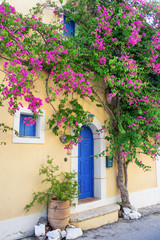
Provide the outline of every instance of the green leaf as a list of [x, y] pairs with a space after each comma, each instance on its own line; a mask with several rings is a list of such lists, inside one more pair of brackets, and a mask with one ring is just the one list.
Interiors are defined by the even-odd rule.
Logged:
[[100, 104], [96, 104], [97, 107], [104, 107]]

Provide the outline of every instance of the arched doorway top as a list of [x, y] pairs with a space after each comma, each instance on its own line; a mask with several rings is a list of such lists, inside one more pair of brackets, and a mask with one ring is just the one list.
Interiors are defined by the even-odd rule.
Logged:
[[93, 138], [93, 134], [91, 129], [90, 126], [83, 126], [85, 125], [82, 126], [80, 131], [82, 132], [82, 136], [83, 138], [84, 131], [81, 130], [85, 130], [85, 137], [90, 137], [90, 134]]

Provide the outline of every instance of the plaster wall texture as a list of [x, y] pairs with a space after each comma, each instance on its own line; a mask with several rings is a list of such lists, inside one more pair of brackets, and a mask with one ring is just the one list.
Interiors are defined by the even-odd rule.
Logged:
[[[37, 2], [38, 3], [44, 4], [47, 2], [44, 0], [22, 0], [24, 1], [18, 0], [8, 0], [8, 1], [11, 5], [15, 7], [16, 10], [26, 15], [27, 13], [28, 15], [29, 9], [30, 9], [34, 7], [36, 7]], [[54, 9], [45, 8], [43, 11], [43, 21], [46, 23], [50, 23], [51, 20], [55, 21], [58, 20], [57, 16], [54, 15], [53, 12]], [[61, 6], [61, 2], [60, 4], [59, 0], [55, 0], [54, 2], [59, 6]], [[63, 3], [64, 5], [66, 1], [66, 0], [64, 0]]]
[[[156, 161], [151, 159], [151, 158], [146, 155], [142, 155], [142, 154], [138, 156], [139, 160], [141, 160], [147, 165], [151, 166], [151, 170], [149, 171], [145, 171], [137, 166], [135, 163], [130, 163], [128, 169], [128, 187], [129, 193], [135, 192], [143, 190], [152, 188], [157, 187], [157, 178], [156, 165]], [[117, 166], [115, 162], [113, 164], [113, 168], [110, 168], [106, 169], [107, 187], [107, 197], [112, 197], [118, 195], [119, 195], [119, 191], [117, 187], [116, 179], [117, 173]]]

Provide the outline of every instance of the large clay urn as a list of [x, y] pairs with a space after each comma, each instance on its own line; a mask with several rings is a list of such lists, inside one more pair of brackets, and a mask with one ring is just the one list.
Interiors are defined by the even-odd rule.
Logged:
[[50, 200], [48, 207], [48, 221], [50, 225], [53, 229], [58, 229], [56, 228], [63, 230], [68, 224], [70, 216], [70, 201], [62, 201], [51, 199]]

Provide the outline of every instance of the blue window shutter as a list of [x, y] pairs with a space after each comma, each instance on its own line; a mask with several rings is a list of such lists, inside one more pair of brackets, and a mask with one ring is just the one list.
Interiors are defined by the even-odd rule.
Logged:
[[20, 125], [19, 132], [19, 136], [34, 136], [35, 138], [36, 134], [36, 123], [32, 126], [25, 126], [24, 121], [25, 121], [24, 118], [27, 117], [32, 117], [32, 115], [20, 114]]
[[23, 116], [25, 115], [20, 114], [20, 123], [19, 132], [19, 136], [25, 136], [25, 130], [24, 117]]
[[65, 15], [64, 17], [64, 23], [66, 26], [65, 27], [67, 31], [67, 33], [64, 29], [63, 33], [65, 36], [70, 37], [75, 36], [75, 22], [73, 21], [68, 21], [67, 17]]

